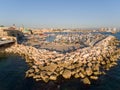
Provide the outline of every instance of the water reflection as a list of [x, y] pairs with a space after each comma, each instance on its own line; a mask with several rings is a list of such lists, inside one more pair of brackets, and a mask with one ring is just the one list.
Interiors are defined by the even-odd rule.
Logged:
[[0, 90], [29, 90], [30, 87], [28, 86], [32, 83], [29, 83], [29, 80], [25, 78], [25, 72], [27, 69], [27, 64], [24, 62], [26, 61], [21, 59], [23, 58], [16, 56], [10, 56], [8, 57], [0, 58]]

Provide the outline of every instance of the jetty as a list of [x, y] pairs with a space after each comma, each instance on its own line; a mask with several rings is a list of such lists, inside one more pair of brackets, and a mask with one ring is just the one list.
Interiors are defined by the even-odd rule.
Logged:
[[101, 74], [105, 74], [106, 70], [108, 70], [112, 67], [118, 64], [117, 63], [117, 62], [120, 57], [120, 51], [119, 44], [120, 44], [118, 39], [113, 36], [105, 36], [104, 38], [97, 41], [96, 40], [93, 46], [93, 44], [89, 46], [82, 48], [80, 48], [76, 50], [69, 53], [61, 53], [44, 49], [37, 49], [31, 46], [27, 46], [20, 44], [14, 44], [9, 47], [3, 48], [0, 51], [0, 53], [9, 54], [15, 54], [24, 57], [29, 66], [29, 70], [26, 71], [26, 77], [31, 77], [37, 81], [43, 81], [47, 83], [48, 82], [52, 80], [53, 81], [59, 81], [61, 77], [63, 81], [65, 79], [70, 79], [74, 77], [74, 78], [78, 78], [86, 84], [91, 84], [91, 80], [97, 80]]

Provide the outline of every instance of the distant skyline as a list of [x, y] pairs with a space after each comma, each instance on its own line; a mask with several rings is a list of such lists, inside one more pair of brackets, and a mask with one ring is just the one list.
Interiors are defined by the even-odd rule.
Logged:
[[12, 24], [16, 24], [16, 26], [20, 26], [19, 27], [23, 25], [26, 27], [45, 28], [87, 28], [106, 27], [115, 27], [120, 28], [120, 0], [0, 0], [0, 25], [11, 26]]

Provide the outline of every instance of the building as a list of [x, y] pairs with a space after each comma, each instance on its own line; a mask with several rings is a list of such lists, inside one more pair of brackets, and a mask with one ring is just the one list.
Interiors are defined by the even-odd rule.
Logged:
[[21, 38], [25, 36], [24, 35], [20, 30], [16, 30], [16, 28], [14, 27], [10, 27], [7, 29], [2, 30], [7, 33], [7, 36], [12, 36], [17, 38], [17, 40], [23, 39]]

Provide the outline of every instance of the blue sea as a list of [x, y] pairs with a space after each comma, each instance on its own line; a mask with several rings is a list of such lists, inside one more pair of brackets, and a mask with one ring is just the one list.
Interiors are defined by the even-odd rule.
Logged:
[[[13, 55], [9, 55], [11, 56], [4, 56], [0, 57], [0, 90], [120, 90], [120, 62], [118, 59], [118, 65], [112, 68], [108, 71], [107, 70], [106, 75], [101, 75], [97, 81], [92, 81], [92, 84], [90, 85], [85, 85], [78, 79], [67, 80], [59, 83], [55, 82], [57, 83], [50, 82], [46, 84], [47, 83], [41, 82], [37, 82], [35, 81], [31, 78], [27, 78], [25, 77], [25, 73], [29, 67], [23, 58]], [[115, 33], [117, 34], [112, 34], [115, 35], [119, 40], [120, 38], [120, 33]], [[106, 34], [111, 34], [109, 33], [103, 33]]]

